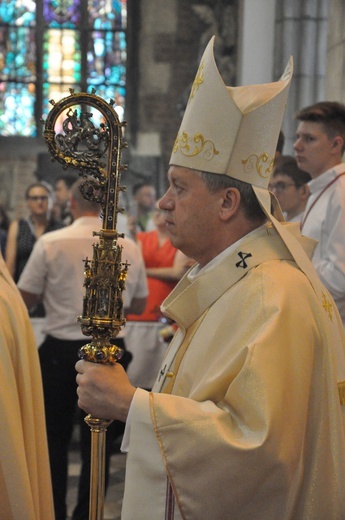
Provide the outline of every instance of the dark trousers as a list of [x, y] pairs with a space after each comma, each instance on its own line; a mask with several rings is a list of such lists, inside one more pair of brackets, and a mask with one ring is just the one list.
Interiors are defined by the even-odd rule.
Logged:
[[[78, 350], [87, 343], [87, 339], [78, 341], [67, 341], [47, 336], [39, 349], [43, 386], [48, 444], [51, 470], [55, 514], [56, 520], [66, 520], [67, 511], [66, 500], [68, 469], [68, 452], [74, 425], [77, 399], [76, 388], [76, 377], [75, 364], [78, 359]], [[78, 502], [73, 516], [74, 520], [88, 520], [90, 471], [90, 441], [91, 435], [88, 426], [84, 423], [85, 412], [79, 412], [80, 426], [80, 443], [82, 466], [79, 484]], [[124, 424], [114, 421], [108, 429], [106, 440], [106, 473], [105, 478], [107, 486], [109, 474], [109, 465], [114, 439], [123, 432]], [[130, 360], [125, 355], [122, 363], [124, 367]], [[119, 339], [115, 341], [118, 346], [123, 347], [123, 340]]]

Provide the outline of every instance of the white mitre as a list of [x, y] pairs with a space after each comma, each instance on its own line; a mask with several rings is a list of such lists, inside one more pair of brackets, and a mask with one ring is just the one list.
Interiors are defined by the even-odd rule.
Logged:
[[279, 205], [276, 199], [267, 189], [272, 171], [276, 147], [287, 102], [288, 92], [292, 77], [293, 62], [291, 57], [282, 76], [279, 81], [265, 84], [233, 87], [227, 87], [221, 77], [215, 62], [213, 50], [214, 37], [212, 37], [204, 52], [193, 84], [188, 102], [170, 159], [170, 164], [195, 170], [224, 175], [251, 184], [259, 202], [263, 210], [280, 235], [301, 269], [311, 281], [314, 287], [318, 286], [318, 278], [306, 253], [311, 254], [317, 243], [306, 237], [301, 238], [300, 233], [290, 225], [279, 220], [284, 221]]
[[251, 184], [265, 209], [270, 212], [270, 198], [267, 188], [272, 171], [275, 152], [285, 110], [293, 69], [292, 57], [279, 81], [265, 84], [233, 87], [227, 87], [221, 77], [215, 62], [213, 51], [214, 37], [212, 37], [204, 53], [192, 87], [185, 113], [171, 155], [170, 164], [217, 174], [223, 174]]

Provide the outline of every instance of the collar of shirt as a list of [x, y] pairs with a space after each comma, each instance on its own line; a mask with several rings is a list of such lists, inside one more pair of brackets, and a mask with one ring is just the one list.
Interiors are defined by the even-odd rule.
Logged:
[[345, 170], [345, 163], [341, 163], [328, 170], [319, 176], [312, 180], [308, 182], [309, 189], [311, 194], [314, 194], [319, 192], [327, 186], [334, 178]]
[[80, 226], [89, 225], [92, 223], [94, 223], [96, 227], [95, 231], [99, 231], [99, 230], [102, 226], [102, 220], [97, 216], [82, 216], [73, 221], [71, 225], [75, 227]]

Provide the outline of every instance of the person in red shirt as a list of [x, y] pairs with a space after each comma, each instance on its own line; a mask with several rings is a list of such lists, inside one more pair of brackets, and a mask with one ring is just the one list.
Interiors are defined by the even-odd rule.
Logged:
[[135, 237], [137, 241], [141, 246], [147, 274], [149, 294], [144, 312], [140, 315], [131, 314], [127, 315], [126, 334], [126, 341], [127, 349], [132, 353], [133, 358], [128, 368], [128, 375], [134, 385], [150, 389], [153, 385], [158, 369], [165, 354], [167, 343], [165, 333], [170, 340], [170, 332], [174, 327], [163, 318], [160, 309], [160, 305], [169, 294], [186, 271], [194, 262], [173, 246], [168, 237], [165, 219], [165, 212], [156, 207], [152, 217], [156, 230], [137, 233]]

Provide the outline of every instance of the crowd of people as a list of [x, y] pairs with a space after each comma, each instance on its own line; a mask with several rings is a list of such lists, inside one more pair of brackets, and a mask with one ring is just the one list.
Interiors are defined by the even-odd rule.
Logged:
[[[53, 189], [40, 180], [26, 188], [28, 216], [10, 223], [5, 211], [1, 211], [1, 248], [5, 262], [0, 253], [0, 302], [5, 318], [0, 325], [1, 356], [11, 358], [12, 376], [6, 388], [20, 388], [1, 399], [1, 410], [7, 422], [0, 439], [10, 454], [12, 442], [21, 442], [22, 450], [15, 462], [23, 494], [20, 505], [15, 500], [15, 477], [10, 477], [11, 460], [3, 471], [9, 487], [0, 486], [0, 504], [28, 513], [13, 519], [44, 520], [66, 520], [66, 502], [68, 451], [76, 416], [80, 424], [81, 474], [73, 520], [89, 519], [90, 433], [83, 420], [85, 413], [113, 420], [106, 441], [106, 489], [109, 475], [109, 461], [115, 439], [122, 438], [122, 451], [128, 452], [122, 520], [247, 519], [339, 520], [345, 516], [345, 498], [342, 488], [345, 475], [345, 259], [345, 168], [342, 158], [345, 148], [345, 106], [337, 102], [321, 101], [298, 112], [294, 155], [283, 155], [284, 137], [281, 127], [292, 74], [292, 62], [276, 83], [227, 88], [217, 70], [211, 40], [205, 51], [169, 162], [167, 192], [158, 200], [155, 186], [146, 180], [133, 186], [129, 213], [120, 219], [119, 240], [130, 266], [124, 296], [126, 324], [116, 341], [126, 352], [123, 361], [111, 367], [77, 360], [78, 350], [86, 341], [75, 318], [81, 314], [83, 295], [83, 260], [92, 253], [93, 234], [101, 225], [99, 204], [85, 200], [80, 191], [81, 180], [72, 174], [59, 177]], [[44, 309], [44, 338], [37, 351], [28, 319]], [[167, 320], [174, 325], [170, 346], [161, 332]], [[21, 426], [15, 436], [9, 408], [17, 410]], [[17, 350], [22, 349], [28, 365], [18, 362]], [[26, 431], [24, 416], [31, 424], [35, 415], [35, 426]], [[32, 450], [36, 459], [25, 458], [25, 450]]]
[[[43, 181], [34, 182], [26, 188], [27, 215], [11, 222], [5, 210], [1, 211], [2, 223], [3, 254], [9, 271], [27, 307], [32, 326], [37, 329], [37, 317], [44, 318], [42, 334], [36, 337], [42, 380], [55, 520], [66, 519], [66, 502], [69, 447], [74, 426], [79, 421], [81, 460], [82, 462], [77, 501], [73, 514], [73, 520], [81, 520], [89, 518], [90, 432], [84, 421], [85, 413], [76, 407], [77, 398], [75, 364], [78, 358], [78, 351], [87, 341], [76, 318], [81, 312], [84, 292], [83, 279], [83, 259], [91, 255], [94, 241], [93, 232], [101, 228], [100, 204], [85, 200], [79, 189], [84, 181], [73, 173], [65, 173], [57, 178], [53, 187]], [[125, 352], [120, 362], [126, 370], [133, 364], [130, 375], [134, 384], [141, 384], [146, 380], [145, 388], [152, 386], [159, 366], [165, 354], [167, 345], [160, 336], [159, 306], [190, 265], [184, 255], [170, 244], [165, 228], [163, 213], [157, 207], [156, 189], [152, 183], [144, 180], [134, 185], [132, 190], [133, 200], [129, 206], [134, 213], [127, 212], [119, 221], [118, 231], [125, 234], [125, 238], [118, 238], [124, 254], [130, 265], [124, 296], [124, 309], [129, 326], [122, 329], [115, 341]], [[113, 421], [107, 432], [105, 490], [108, 485], [110, 459], [116, 440], [123, 434], [123, 422]], [[146, 330], [133, 331], [136, 320], [156, 326], [148, 336]]]

